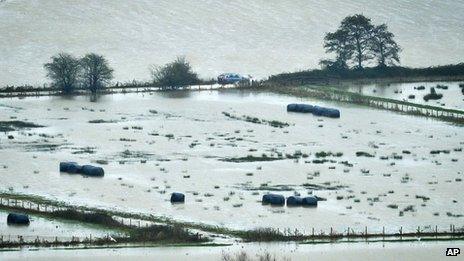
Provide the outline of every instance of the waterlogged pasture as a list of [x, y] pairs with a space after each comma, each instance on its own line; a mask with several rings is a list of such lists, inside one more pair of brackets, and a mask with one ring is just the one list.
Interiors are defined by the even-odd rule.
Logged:
[[53, 241], [54, 237], [58, 236], [60, 240], [64, 237], [68, 240], [73, 237], [78, 237], [82, 239], [86, 237], [103, 237], [109, 234], [116, 234], [114, 231], [95, 226], [78, 224], [78, 223], [65, 220], [56, 220], [34, 215], [30, 216], [31, 222], [29, 226], [7, 225], [5, 222], [9, 213], [5, 211], [0, 211], [0, 233], [5, 241], [13, 241], [17, 240], [17, 236], [21, 236], [26, 240], [33, 239], [38, 236], [41, 240], [43, 239]]
[[[401, 83], [379, 84], [357, 85], [348, 87], [349, 91], [371, 96], [375, 96], [411, 102], [421, 104], [447, 108], [452, 109], [464, 110], [464, 84], [459, 82], [420, 82], [418, 83]], [[425, 101], [423, 96], [430, 93], [430, 87], [434, 87], [436, 92], [443, 95], [442, 99]]]
[[[464, 135], [462, 127], [438, 121], [352, 105], [329, 103], [274, 94], [239, 90], [222, 90], [218, 91], [186, 91], [158, 93], [105, 95], [95, 103], [83, 96], [70, 98], [50, 97], [0, 100], [0, 122], [22, 121], [44, 126], [29, 128], [19, 125], [13, 130], [0, 133], [0, 191], [37, 195], [74, 204], [164, 216], [178, 220], [210, 224], [240, 229], [267, 227], [296, 229], [309, 234], [312, 229], [327, 231], [332, 227], [337, 231], [343, 231], [349, 227], [361, 230], [367, 225], [370, 230], [379, 231], [385, 226], [387, 233], [402, 228], [413, 231], [419, 226], [449, 228], [449, 224], [462, 225], [464, 196], [461, 192], [464, 164], [463, 159]], [[320, 201], [317, 208], [263, 206], [260, 202], [262, 195], [269, 192], [279, 193], [286, 196], [314, 194], [326, 200]], [[285, 107], [289, 102], [302, 102], [340, 108], [341, 119], [318, 118], [310, 114], [287, 113]], [[58, 162], [67, 160], [102, 166], [105, 170], [104, 178], [93, 178], [58, 172]], [[171, 192], [182, 192], [186, 194], [186, 204], [170, 204], [169, 197]]]

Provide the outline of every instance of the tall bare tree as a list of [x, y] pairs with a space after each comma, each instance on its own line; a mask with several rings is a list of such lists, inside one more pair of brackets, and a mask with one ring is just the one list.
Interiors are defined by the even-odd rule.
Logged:
[[371, 44], [370, 48], [371, 52], [376, 58], [380, 67], [385, 67], [388, 65], [393, 65], [400, 62], [399, 53], [401, 49], [398, 44], [394, 40], [394, 34], [388, 31], [388, 28], [386, 24], [382, 24], [373, 28]]
[[47, 77], [52, 80], [52, 85], [62, 90], [63, 93], [68, 94], [72, 93], [78, 84], [78, 79], [80, 72], [80, 65], [78, 60], [70, 54], [66, 53], [60, 53], [57, 55], [51, 57], [51, 62], [44, 64], [44, 68], [46, 69], [47, 73]]
[[113, 69], [109, 65], [106, 59], [101, 55], [93, 53], [89, 53], [79, 60], [83, 71], [82, 76], [84, 87], [89, 89], [92, 93], [96, 93], [100, 89], [105, 87], [113, 78]]

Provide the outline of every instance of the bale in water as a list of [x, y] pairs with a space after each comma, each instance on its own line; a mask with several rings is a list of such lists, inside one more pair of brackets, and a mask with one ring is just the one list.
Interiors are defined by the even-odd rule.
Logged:
[[81, 171], [82, 167], [75, 162], [60, 162], [59, 169], [60, 167], [60, 172], [74, 173], [78, 173]]
[[285, 203], [285, 197], [281, 195], [275, 194], [265, 194], [267, 195], [263, 195], [262, 200], [262, 204], [280, 205], [284, 205]]
[[444, 94], [436, 93], [435, 88], [431, 87], [430, 89], [430, 93], [425, 95], [424, 95], [423, 99], [426, 101], [431, 100], [437, 100], [442, 98]]
[[317, 106], [314, 106], [312, 114], [318, 116], [323, 116], [333, 118], [340, 118], [340, 111], [336, 109], [329, 108]]
[[83, 165], [80, 172], [81, 174], [89, 176], [104, 176], [104, 172], [103, 168], [99, 167], [97, 167], [90, 165]]
[[302, 204], [302, 198], [300, 197], [295, 196], [291, 196], [287, 198], [287, 206], [301, 206]]
[[30, 221], [28, 215], [22, 214], [13, 213], [9, 213], [7, 217], [7, 224], [20, 225], [29, 225], [30, 223]]
[[287, 107], [287, 111], [293, 112], [310, 113], [313, 111], [314, 106], [305, 104], [288, 104]]
[[288, 104], [287, 107], [287, 111], [292, 112], [311, 113], [314, 115], [318, 116], [322, 116], [334, 118], [340, 118], [340, 111], [336, 109], [317, 106], [310, 105], [306, 104]]
[[185, 201], [185, 195], [181, 193], [180, 193], [175, 192], [171, 194], [171, 198], [170, 199], [171, 203], [184, 203]]
[[302, 205], [305, 206], [317, 206], [318, 199], [317, 198], [313, 196], [308, 196], [310, 197], [306, 197], [302, 199]]

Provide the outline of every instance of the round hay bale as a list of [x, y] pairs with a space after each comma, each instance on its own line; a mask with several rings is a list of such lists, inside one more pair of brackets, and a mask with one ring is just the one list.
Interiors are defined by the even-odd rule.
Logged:
[[170, 199], [171, 203], [184, 203], [185, 201], [185, 195], [182, 193], [175, 192], [171, 194], [171, 198]]
[[269, 194], [266, 194], [262, 196], [262, 204], [269, 204], [269, 200], [270, 196]]
[[75, 162], [60, 162], [59, 169], [60, 167], [60, 172], [74, 173], [78, 173], [80, 172], [82, 167]]
[[301, 206], [302, 204], [302, 198], [300, 197], [295, 196], [291, 196], [287, 198], [287, 206]]
[[323, 116], [333, 118], [340, 118], [340, 111], [336, 109], [322, 107], [318, 106], [314, 106], [312, 113], [316, 116]]
[[287, 111], [294, 112], [298, 111], [297, 110], [297, 106], [299, 105], [295, 104], [288, 104], [287, 107]]
[[275, 194], [265, 194], [267, 195], [263, 195], [262, 202], [263, 204], [280, 205], [284, 205], [285, 203], [285, 197], [281, 195]]
[[18, 225], [29, 225], [30, 223], [30, 221], [28, 215], [15, 213], [9, 213], [7, 217], [7, 224]]
[[312, 112], [314, 106], [306, 104], [288, 104], [287, 107], [287, 111], [293, 112], [310, 113]]
[[299, 104], [298, 107], [299, 112], [306, 113], [312, 113], [312, 112], [314, 108], [314, 106], [306, 104]]
[[81, 174], [89, 176], [95, 176], [99, 177], [104, 176], [104, 172], [103, 168], [99, 167], [97, 167], [90, 165], [83, 165], [81, 169]]
[[305, 206], [317, 206], [317, 202], [318, 202], [317, 198], [313, 196], [307, 196], [309, 197], [304, 197], [302, 200], [302, 205]]

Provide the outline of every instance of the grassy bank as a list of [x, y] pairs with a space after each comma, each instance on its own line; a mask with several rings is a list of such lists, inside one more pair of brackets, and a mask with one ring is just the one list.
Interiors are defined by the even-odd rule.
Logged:
[[464, 63], [459, 64], [439, 66], [424, 68], [414, 68], [395, 66], [396, 67], [373, 68], [337, 70], [319, 69], [277, 74], [269, 77], [265, 83], [283, 85], [328, 84], [334, 85], [339, 84], [352, 84], [385, 83], [408, 82], [446, 81], [459, 81], [464, 80]]

